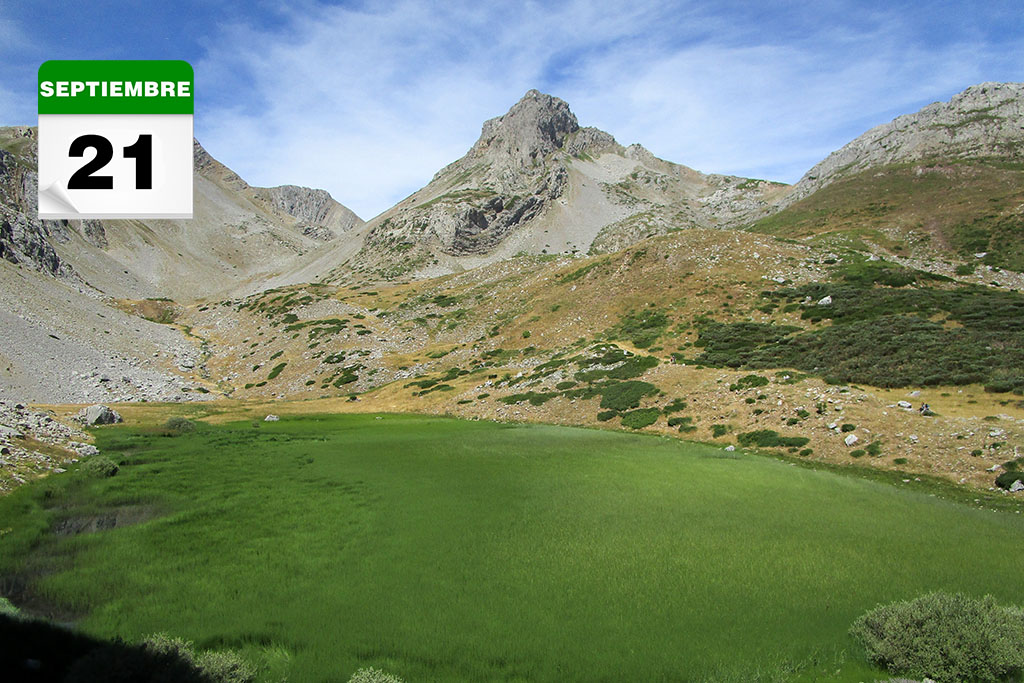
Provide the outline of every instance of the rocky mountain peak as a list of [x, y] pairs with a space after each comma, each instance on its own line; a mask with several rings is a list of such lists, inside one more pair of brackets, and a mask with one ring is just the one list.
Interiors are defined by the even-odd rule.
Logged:
[[1024, 156], [1024, 83], [996, 83], [988, 82], [969, 87], [946, 102], [935, 102], [914, 113], [900, 116], [888, 123], [873, 128], [829, 156], [807, 172], [787, 199], [788, 204], [807, 196], [838, 178], [888, 164], [936, 158], [958, 159], [996, 157], [1019, 158]]
[[486, 121], [483, 125], [481, 136], [470, 151], [470, 156], [504, 157], [520, 168], [529, 168], [542, 161], [546, 155], [563, 146], [567, 137], [580, 129], [576, 118], [565, 101], [533, 89], [527, 92], [505, 115]]

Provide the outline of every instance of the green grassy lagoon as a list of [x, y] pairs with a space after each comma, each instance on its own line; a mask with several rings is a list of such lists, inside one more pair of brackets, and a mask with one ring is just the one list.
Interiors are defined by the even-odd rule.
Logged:
[[[846, 631], [857, 616], [877, 604], [939, 589], [1018, 600], [1019, 567], [1024, 566], [1024, 522], [1018, 514], [982, 510], [878, 483], [659, 437], [549, 426], [520, 426], [412, 416], [338, 415], [209, 427], [176, 438], [118, 428], [99, 430], [99, 448], [124, 464], [114, 478], [90, 479], [71, 473], [28, 486], [0, 501], [0, 571], [10, 585], [29, 584], [22, 597], [97, 636], [136, 640], [157, 630], [188, 638], [205, 648], [235, 648], [262, 667], [267, 680], [344, 681], [359, 666], [378, 666], [412, 681], [532, 681], [873, 680]], [[132, 524], [91, 533], [55, 535], [119, 511]]]

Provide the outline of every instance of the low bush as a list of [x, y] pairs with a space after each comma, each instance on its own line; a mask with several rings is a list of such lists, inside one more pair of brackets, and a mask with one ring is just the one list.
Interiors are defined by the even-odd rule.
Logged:
[[714, 438], [718, 438], [727, 434], [730, 429], [728, 425], [722, 424], [713, 424], [712, 427], [712, 435]]
[[730, 391], [739, 391], [744, 389], [758, 387], [767, 385], [769, 383], [769, 379], [765, 377], [753, 374], [745, 376], [729, 387]]
[[657, 408], [647, 408], [645, 409], [640, 409], [627, 412], [622, 415], [622, 425], [634, 429], [639, 429], [654, 424], [662, 412]]
[[618, 415], [618, 412], [614, 410], [608, 410], [606, 411], [602, 411], [597, 414], [597, 420], [602, 422], [611, 420]]
[[1016, 481], [1024, 481], [1024, 472], [1016, 471], [1009, 471], [1001, 474], [996, 478], [995, 482], [998, 487], [1004, 489], [1010, 489]]
[[654, 343], [664, 332], [670, 321], [663, 311], [648, 308], [626, 314], [620, 320], [619, 324], [609, 332], [615, 338], [629, 339], [637, 348], [650, 348]]
[[856, 429], [856, 425], [849, 423], [843, 423], [840, 428], [841, 432], [851, 432]]
[[877, 607], [861, 617], [853, 624], [850, 633], [863, 644], [871, 661], [895, 674], [919, 679], [930, 678], [940, 683], [965, 681], [994, 682], [1017, 678], [1024, 670], [1024, 610], [1016, 607], [1000, 607], [990, 595], [980, 600], [962, 595], [936, 592], [914, 599]]
[[641, 381], [625, 381], [612, 384], [602, 385], [601, 389], [602, 397], [600, 404], [601, 408], [623, 411], [637, 408], [641, 399], [647, 396], [656, 394], [658, 390], [656, 386], [650, 383]]
[[403, 679], [382, 670], [370, 667], [371, 668], [361, 668], [354, 673], [347, 683], [404, 683]]
[[90, 458], [84, 462], [81, 468], [81, 472], [88, 476], [102, 478], [115, 476], [119, 470], [119, 465], [108, 457], [101, 455], [97, 455]]
[[69, 668], [63, 680], [68, 683], [90, 683], [97, 681], [115, 683], [158, 682], [173, 681], [177, 683], [250, 683], [256, 680], [257, 669], [233, 651], [207, 651], [196, 653], [191, 642], [161, 634], [148, 636], [139, 646], [128, 646], [119, 642], [97, 648], [75, 661]]
[[810, 440], [805, 437], [789, 437], [781, 436], [773, 430], [764, 429], [740, 434], [736, 437], [741, 445], [747, 447], [772, 447], [799, 448], [805, 446]]
[[672, 413], [681, 411], [687, 409], [687, 403], [684, 399], [676, 398], [674, 400], [663, 408], [663, 412], [667, 415]]
[[169, 436], [177, 436], [195, 431], [196, 426], [194, 422], [183, 417], [176, 416], [168, 419], [163, 426], [164, 433]]

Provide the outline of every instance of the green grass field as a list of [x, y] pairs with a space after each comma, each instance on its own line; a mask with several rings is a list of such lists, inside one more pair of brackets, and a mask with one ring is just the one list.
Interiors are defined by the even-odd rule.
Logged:
[[[116, 427], [99, 430], [99, 448], [124, 464], [115, 477], [91, 480], [73, 472], [27, 486], [0, 501], [0, 572], [9, 586], [28, 579], [34, 606], [48, 606], [89, 634], [135, 640], [159, 630], [186, 637], [204, 648], [235, 648], [263, 668], [267, 680], [345, 681], [357, 667], [374, 665], [413, 681], [532, 681], [875, 680], [846, 631], [856, 617], [877, 604], [937, 589], [994, 595], [1005, 604], [1019, 600], [1019, 568], [1024, 565], [1024, 521], [1018, 513], [984, 510], [884, 484], [665, 438], [550, 426], [517, 426], [412, 416], [339, 415], [281, 419], [279, 423], [234, 423], [173, 438]], [[60, 537], [50, 530], [71, 528], [120, 508], [133, 525]]]

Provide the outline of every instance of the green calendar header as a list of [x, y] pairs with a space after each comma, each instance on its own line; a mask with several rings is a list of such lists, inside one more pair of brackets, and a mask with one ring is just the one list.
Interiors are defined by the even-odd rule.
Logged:
[[194, 73], [190, 63], [180, 60], [53, 60], [42, 63], [38, 72], [38, 114], [194, 114]]

